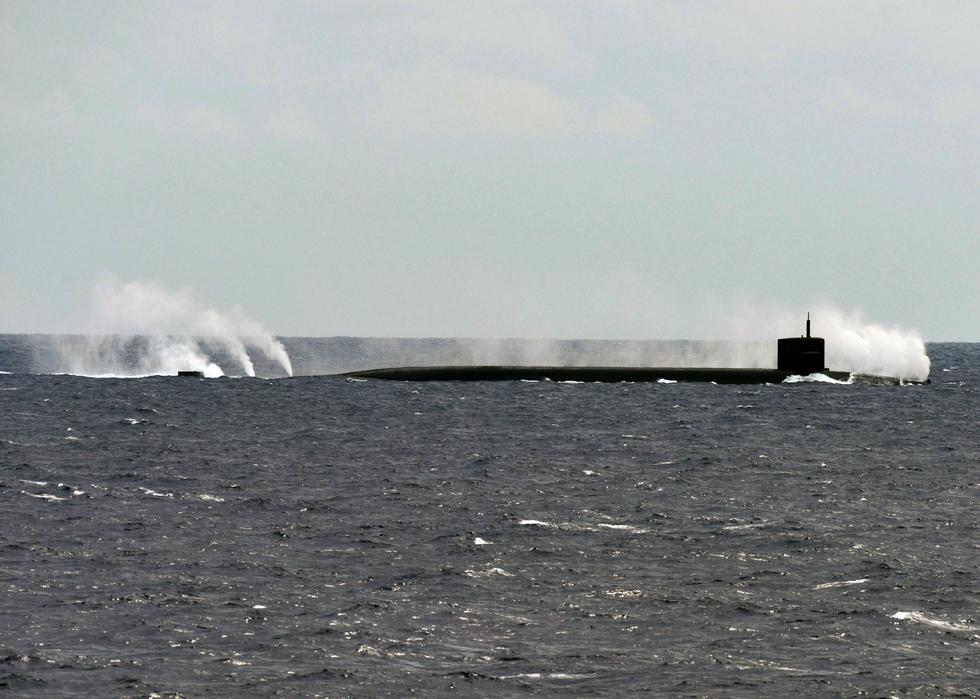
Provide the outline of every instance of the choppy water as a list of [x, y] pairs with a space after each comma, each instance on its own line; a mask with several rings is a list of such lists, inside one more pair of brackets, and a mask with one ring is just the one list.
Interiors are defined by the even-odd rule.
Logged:
[[463, 384], [357, 382], [311, 377], [288, 379], [97, 379], [29, 374], [23, 346], [1, 337], [0, 406], [0, 686], [19, 696], [339, 696], [476, 694], [729, 696], [975, 696], [980, 694], [980, 445], [980, 345], [932, 345], [933, 382], [927, 386], [481, 383]]

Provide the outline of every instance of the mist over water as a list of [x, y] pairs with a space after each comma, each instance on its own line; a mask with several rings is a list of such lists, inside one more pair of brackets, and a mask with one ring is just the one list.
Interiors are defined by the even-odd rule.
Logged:
[[[819, 303], [809, 307], [813, 335], [825, 338], [828, 369], [887, 376], [920, 381], [928, 378], [931, 364], [923, 339], [918, 332], [899, 326], [887, 326], [869, 321], [859, 309], [844, 310], [828, 303]], [[806, 311], [744, 309], [735, 316], [733, 323], [738, 335], [749, 335], [758, 339], [765, 337], [773, 338], [773, 361], [775, 361], [775, 338], [804, 335]]]
[[201, 371], [207, 377], [230, 375], [256, 376], [255, 365], [249, 350], [257, 350], [287, 375], [293, 375], [292, 363], [283, 345], [259, 323], [248, 317], [237, 307], [226, 313], [200, 304], [189, 289], [171, 291], [156, 283], [140, 281], [121, 283], [111, 277], [100, 281], [94, 289], [87, 334], [83, 336], [64, 336], [58, 339], [56, 348], [60, 371], [77, 375], [130, 377], [153, 375], [173, 375], [182, 370]]
[[[777, 338], [805, 334], [806, 311], [744, 307], [725, 317], [727, 337], [713, 340], [559, 340], [547, 339], [457, 340], [455, 356], [443, 359], [444, 363], [475, 364], [585, 366], [647, 366], [741, 368], [775, 368], [777, 364]], [[923, 338], [915, 331], [896, 326], [888, 327], [866, 320], [860, 310], [847, 311], [823, 302], [810, 307], [813, 335], [825, 338], [828, 369], [922, 381], [929, 377], [930, 363]]]
[[[173, 375], [182, 370], [200, 371], [206, 376], [256, 376], [256, 359], [262, 358], [263, 375], [294, 375], [294, 362], [283, 343], [238, 308], [223, 313], [200, 303], [188, 289], [173, 292], [154, 282], [120, 282], [108, 277], [95, 286], [87, 335], [55, 337], [53, 347], [38, 364], [37, 370], [91, 376], [123, 376]], [[803, 335], [807, 311], [744, 306], [726, 314], [720, 332], [727, 337], [711, 340], [567, 340], [532, 338], [286, 338], [300, 374], [322, 374], [396, 366], [453, 365], [614, 366], [752, 368], [776, 368], [776, 338]], [[813, 336], [825, 337], [828, 369], [922, 381], [929, 377], [930, 363], [922, 337], [914, 330], [867, 321], [860, 310], [845, 310], [824, 302], [810, 306]], [[638, 328], [638, 334], [645, 332], [656, 338], [656, 328]]]
[[889, 328], [873, 323], [865, 323], [858, 311], [847, 314], [830, 312], [827, 317], [828, 323], [826, 334], [828, 362], [831, 366], [839, 365], [855, 372], [886, 375], [915, 380], [925, 380], [929, 375], [931, 364], [925, 348], [925, 342], [918, 333], [898, 327]]

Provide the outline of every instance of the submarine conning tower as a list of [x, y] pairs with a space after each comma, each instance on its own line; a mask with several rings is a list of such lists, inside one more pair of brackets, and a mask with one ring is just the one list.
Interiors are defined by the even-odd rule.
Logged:
[[777, 369], [783, 371], [789, 371], [795, 374], [808, 375], [817, 372], [823, 372], [828, 371], [825, 360], [825, 342], [823, 338], [811, 336], [810, 320], [808, 312], [806, 323], [806, 335], [801, 337], [783, 338], [778, 339], [778, 348]]

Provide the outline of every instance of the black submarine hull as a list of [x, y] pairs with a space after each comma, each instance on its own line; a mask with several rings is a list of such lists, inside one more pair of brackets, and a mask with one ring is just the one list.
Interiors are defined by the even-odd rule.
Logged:
[[[675, 381], [680, 382], [713, 382], [719, 384], [755, 384], [780, 383], [799, 373], [780, 369], [639, 367], [553, 366], [430, 366], [384, 368], [351, 372], [335, 375], [342, 378], [405, 381], [524, 381], [631, 382]], [[837, 381], [853, 380], [859, 383], [895, 385], [914, 382], [891, 377], [863, 375], [840, 371], [822, 371], [818, 372]]]
[[593, 366], [526, 366], [514, 365], [400, 367], [366, 370], [334, 375], [349, 379], [372, 379], [406, 381], [534, 381], [547, 380], [561, 382], [707, 382], [721, 384], [779, 384], [794, 376], [804, 376], [819, 374], [835, 381], [879, 385], [897, 385], [922, 382], [889, 377], [830, 370], [826, 368], [824, 338], [812, 337], [809, 313], [807, 315], [805, 336], [779, 339], [777, 343], [777, 368], [627, 367]]

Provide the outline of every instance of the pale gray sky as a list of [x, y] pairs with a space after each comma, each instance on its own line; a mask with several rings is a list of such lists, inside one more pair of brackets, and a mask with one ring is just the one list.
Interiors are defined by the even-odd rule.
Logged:
[[980, 2], [788, 2], [518, 1], [70, 2], [2, 0], [0, 4], [0, 332], [84, 330], [87, 299], [100, 274], [194, 289], [198, 298], [221, 309], [237, 304], [276, 333], [287, 335], [524, 336], [636, 338], [725, 337], [715, 324], [727, 307], [803, 310], [818, 300], [863, 311], [872, 320], [918, 328], [929, 340], [980, 340]]

